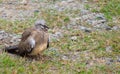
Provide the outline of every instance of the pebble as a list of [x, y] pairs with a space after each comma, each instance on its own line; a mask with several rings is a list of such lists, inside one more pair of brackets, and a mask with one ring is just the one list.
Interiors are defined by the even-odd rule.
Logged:
[[20, 40], [20, 36], [13, 34], [8, 33], [3, 30], [1, 30], [0, 33], [0, 41], [1, 39], [3, 44], [4, 43], [5, 45], [6, 42], [11, 44], [15, 44], [19, 42]]
[[63, 34], [60, 32], [56, 32], [55, 34], [57, 38], [59, 38], [63, 37]]
[[77, 40], [77, 36], [74, 36], [70, 38], [73, 42], [74, 41]]
[[103, 14], [101, 13], [97, 14], [96, 15], [96, 19], [101, 20], [106, 20]]
[[113, 63], [115, 61], [111, 58], [106, 58], [106, 64], [109, 65]]
[[88, 28], [83, 26], [79, 26], [79, 29], [89, 33], [93, 30], [90, 28]]
[[38, 12], [40, 11], [36, 9], [35, 11], [34, 9], [34, 12]]
[[81, 13], [79, 14], [83, 15], [87, 15], [89, 12], [89, 10], [86, 10], [84, 9], [80, 11]]
[[89, 13], [84, 15], [83, 14], [80, 18], [80, 21], [85, 22], [94, 27], [97, 29], [98, 28], [100, 28], [105, 29], [103, 28], [108, 29], [109, 29], [111, 28], [106, 28], [106, 26], [108, 26], [106, 22], [107, 22], [103, 14], [101, 13]]
[[114, 26], [113, 25], [112, 30], [118, 30], [119, 29], [120, 31], [120, 28], [118, 26]]
[[74, 0], [67, 0], [68, 3], [70, 3], [74, 2]]
[[106, 48], [106, 52], [112, 52], [112, 46], [107, 46]]
[[59, 41], [61, 37], [62, 39], [63, 36], [62, 32], [57, 32], [53, 34], [49, 34], [49, 38], [50, 42], [53, 42], [55, 40]]
[[65, 55], [60, 58], [63, 60], [69, 60], [68, 56], [65, 56]]
[[104, 28], [107, 30], [111, 30], [111, 27], [107, 26], [109, 27]]
[[120, 56], [117, 56], [117, 62], [120, 62]]

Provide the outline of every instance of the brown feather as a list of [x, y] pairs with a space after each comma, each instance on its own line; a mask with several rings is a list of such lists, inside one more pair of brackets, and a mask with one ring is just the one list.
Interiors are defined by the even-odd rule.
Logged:
[[[17, 51], [18, 49], [17, 54], [24, 56], [25, 55], [36, 55], [41, 54], [42, 51], [46, 49], [49, 45], [49, 35], [47, 29], [48, 31], [48, 27], [43, 23], [42, 25], [41, 20], [40, 22], [36, 22], [38, 23], [34, 25], [36, 26], [28, 28], [23, 32], [22, 37], [20, 43], [16, 46], [18, 46], [17, 49]], [[11, 54], [13, 50], [14, 49], [9, 49], [12, 50], [11, 52]], [[6, 50], [7, 52], [7, 49]]]

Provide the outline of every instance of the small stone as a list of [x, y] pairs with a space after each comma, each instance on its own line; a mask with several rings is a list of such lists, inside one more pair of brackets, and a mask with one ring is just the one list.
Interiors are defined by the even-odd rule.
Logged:
[[15, 44], [19, 42], [20, 40], [20, 38], [16, 35], [15, 37], [14, 35], [10, 41], [10, 43], [14, 43]]
[[112, 30], [118, 30], [120, 28], [118, 26], [114, 26], [113, 25]]
[[5, 14], [4, 12], [2, 15], [2, 18], [6, 18], [7, 16], [6, 12]]
[[6, 32], [2, 30], [1, 29], [0, 34], [4, 33]]
[[69, 56], [67, 55], [62, 55], [61, 58], [61, 60], [69, 60]]
[[72, 61], [76, 61], [79, 60], [80, 57], [77, 55], [73, 55], [69, 57], [72, 57], [70, 58]]
[[86, 28], [87, 27], [81, 26], [79, 26], [80, 30], [85, 30]]
[[38, 13], [39, 11], [40, 10], [35, 10], [33, 11]]
[[7, 3], [10, 4], [14, 4], [11, 2]]
[[109, 65], [113, 63], [114, 62], [112, 58], [106, 58], [106, 64]]
[[74, 0], [69, 0], [66, 2], [70, 3], [74, 2]]
[[120, 56], [117, 57], [117, 62], [120, 62]]
[[78, 39], [77, 38], [76, 36], [72, 36], [74, 37], [70, 37], [72, 38], [70, 39], [74, 41]]
[[56, 40], [56, 38], [54, 34], [49, 34], [49, 42], [54, 42], [52, 41]]
[[97, 20], [105, 20], [105, 18], [103, 14], [97, 14], [96, 17]]
[[63, 34], [60, 32], [56, 32], [55, 35], [59, 38], [63, 37]]
[[108, 30], [111, 30], [111, 27], [107, 27], [104, 29]]
[[92, 31], [90, 30], [92, 29], [89, 28], [85, 29], [85, 31], [86, 32], [90, 33]]
[[81, 15], [85, 15], [90, 12], [87, 10], [81, 10]]
[[86, 3], [89, 1], [87, 0], [81, 0]]
[[107, 46], [106, 48], [106, 52], [112, 52], [112, 46]]
[[35, 21], [35, 25], [42, 24], [42, 25], [46, 25], [46, 21], [44, 19], [40, 19], [40, 20]]
[[72, 25], [70, 24], [66, 26], [67, 29], [71, 29], [72, 27]]
[[79, 29], [85, 31], [85, 32], [89, 32], [90, 34], [91, 30], [91, 29], [83, 26], [79, 26]]
[[28, 1], [27, 0], [23, 0], [21, 3], [21, 4], [26, 5], [28, 4]]
[[61, 32], [57, 32], [54, 34], [50, 34], [49, 37], [49, 41], [51, 42], [55, 40], [55, 41], [59, 41], [59, 39], [63, 37], [63, 34]]
[[83, 23], [85, 20], [86, 24], [87, 22], [89, 26], [90, 25], [96, 29], [102, 29], [111, 30], [111, 28], [107, 25], [106, 21], [107, 23], [105, 16], [104, 18], [104, 14], [100, 13], [90, 13], [86, 14], [80, 17], [82, 18], [80, 19]]

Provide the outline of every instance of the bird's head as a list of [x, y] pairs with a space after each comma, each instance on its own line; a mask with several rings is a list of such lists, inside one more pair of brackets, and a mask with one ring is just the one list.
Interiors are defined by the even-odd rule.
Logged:
[[45, 20], [37, 20], [35, 23], [35, 27], [38, 29], [43, 29], [41, 30], [47, 31], [49, 28], [46, 24]]

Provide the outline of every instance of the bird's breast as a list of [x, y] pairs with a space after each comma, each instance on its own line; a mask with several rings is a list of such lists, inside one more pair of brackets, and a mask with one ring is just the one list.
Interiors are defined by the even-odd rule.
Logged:
[[44, 50], [47, 48], [47, 43], [44, 43], [40, 45], [35, 47], [29, 55], [35, 55], [39, 54]]

